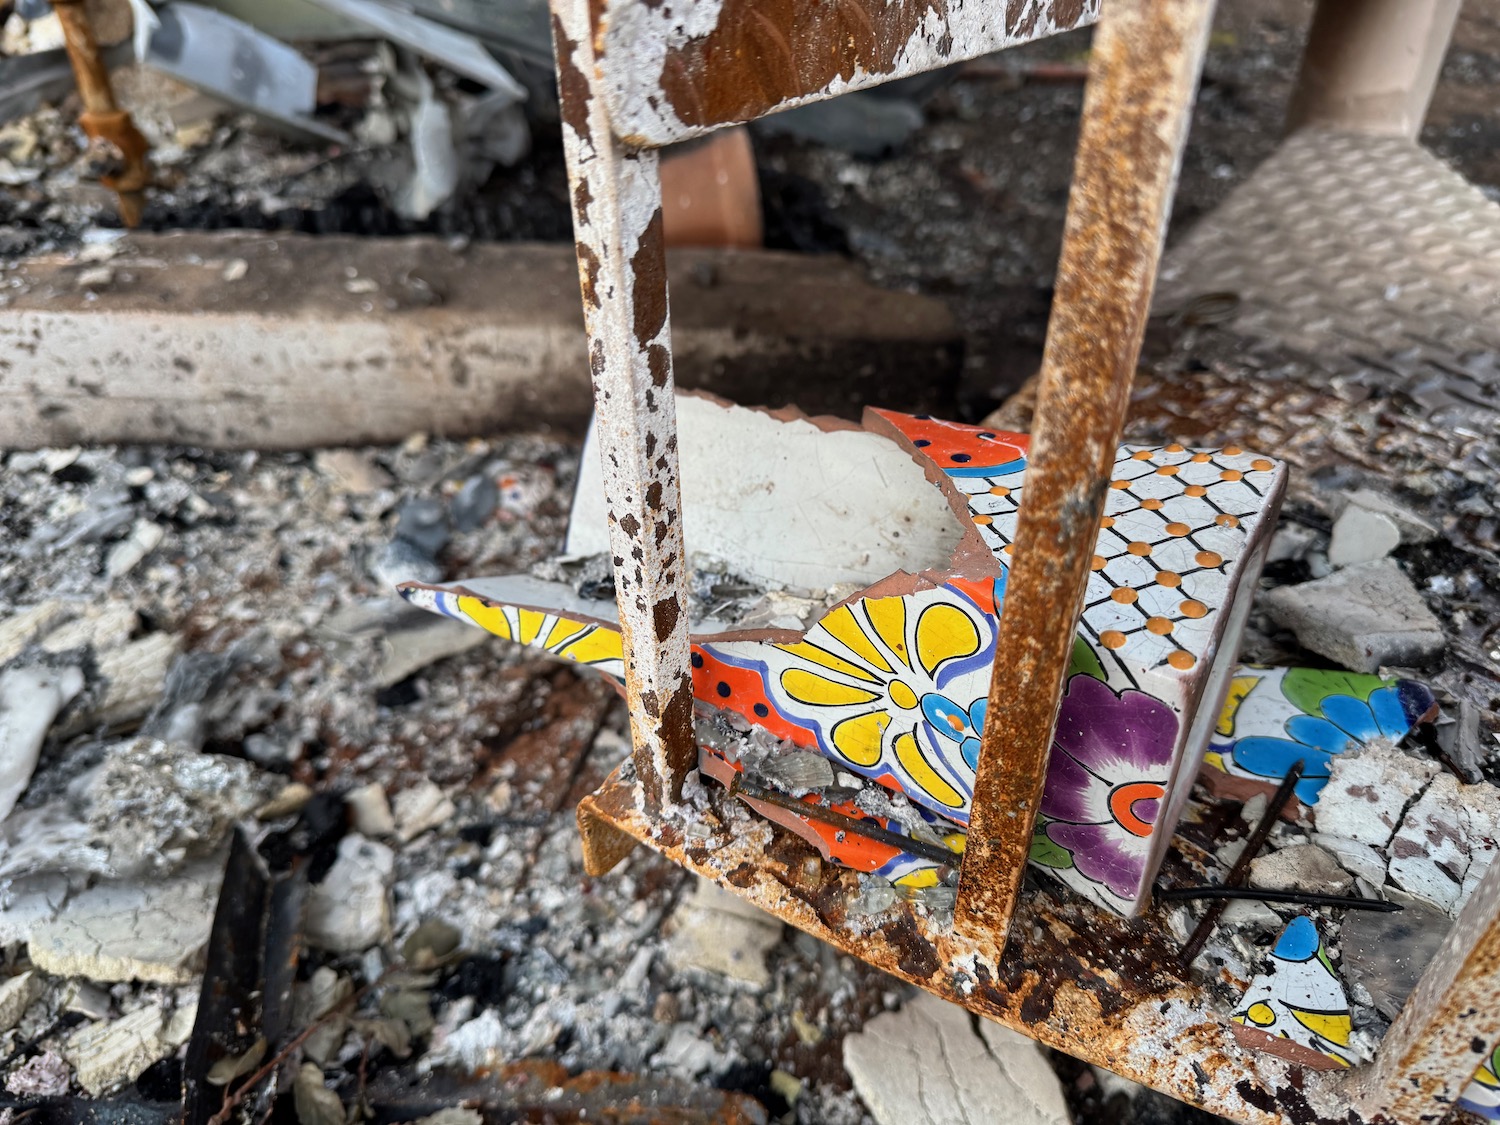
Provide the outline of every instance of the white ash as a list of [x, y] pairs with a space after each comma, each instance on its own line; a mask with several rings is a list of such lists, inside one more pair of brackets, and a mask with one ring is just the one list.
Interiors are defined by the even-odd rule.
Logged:
[[723, 753], [728, 760], [742, 766], [747, 781], [798, 797], [830, 786], [834, 781], [833, 769], [828, 760], [816, 752], [780, 739], [762, 727], [754, 726], [737, 713], [719, 710], [695, 719], [695, 733], [700, 744]]

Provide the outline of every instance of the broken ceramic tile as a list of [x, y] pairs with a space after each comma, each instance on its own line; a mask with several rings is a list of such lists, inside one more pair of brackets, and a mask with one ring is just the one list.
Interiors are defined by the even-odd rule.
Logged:
[[1419, 723], [1436, 718], [1437, 706], [1430, 690], [1418, 682], [1322, 669], [1243, 667], [1234, 674], [1204, 761], [1202, 780], [1218, 795], [1242, 800], [1258, 792], [1271, 793], [1296, 761], [1304, 761], [1303, 777], [1294, 791], [1302, 804], [1313, 805], [1326, 785], [1334, 756], [1371, 745], [1395, 745]]
[[1267, 1051], [1313, 1069], [1336, 1069], [1361, 1060], [1349, 1041], [1352, 1029], [1347, 995], [1325, 952], [1317, 927], [1311, 916], [1300, 916], [1287, 925], [1272, 951], [1268, 971], [1253, 980], [1231, 1016], [1236, 1037], [1247, 1047]]
[[1385, 746], [1378, 745], [1362, 751], [1339, 755], [1331, 762], [1329, 779], [1314, 812], [1315, 826], [1320, 836], [1324, 834], [1380, 848], [1385, 848], [1399, 826], [1411, 801], [1428, 786], [1439, 768], [1436, 764]]
[[1388, 846], [1390, 881], [1418, 899], [1429, 902], [1456, 916], [1489, 867], [1494, 857], [1496, 832], [1500, 827], [1500, 790], [1487, 783], [1464, 785], [1447, 772], [1438, 774], [1418, 799], [1411, 804]]
[[[1026, 437], [883, 411], [866, 411], [865, 428], [729, 407], [698, 397], [682, 397], [678, 417], [689, 555], [771, 588], [841, 592], [808, 630], [746, 629], [703, 619], [693, 623], [693, 685], [698, 699], [888, 787], [958, 826], [967, 823], [1018, 503], [1025, 487]], [[1121, 447], [1099, 536], [1071, 674], [1064, 695], [1033, 860], [1088, 897], [1124, 913], [1138, 910], [1190, 788], [1199, 746], [1203, 747], [1234, 669], [1233, 654], [1285, 479], [1284, 467], [1235, 447], [1194, 451], [1175, 444], [1160, 448]], [[438, 586], [404, 583], [402, 592], [412, 603], [622, 678], [621, 644], [614, 604], [578, 597], [569, 587], [519, 576]], [[585, 450], [567, 545], [570, 555], [609, 550], [598, 457]]]

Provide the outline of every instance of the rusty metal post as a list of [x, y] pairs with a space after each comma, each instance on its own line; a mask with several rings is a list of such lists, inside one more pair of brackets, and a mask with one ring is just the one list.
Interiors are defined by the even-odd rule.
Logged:
[[144, 206], [144, 189], [149, 185], [150, 173], [146, 158], [149, 146], [128, 113], [119, 108], [83, 0], [50, 0], [63, 30], [66, 48], [84, 108], [78, 123], [90, 139], [107, 141], [120, 151], [122, 162], [120, 173], [103, 176], [100, 182], [118, 194], [120, 220], [125, 227], [139, 226]]
[[1297, 84], [1288, 110], [1288, 130], [1311, 125], [1416, 138], [1422, 127], [1461, 6], [1461, 0], [1320, 0], [1315, 12]]
[[685, 773], [695, 765], [684, 553], [680, 511], [676, 428], [658, 156], [654, 150], [627, 150], [614, 135], [598, 86], [599, 74], [588, 0], [556, 0], [553, 11], [553, 31], [567, 161], [604, 484], [626, 669], [626, 688], [637, 773], [651, 811], [678, 798]]
[[1494, 864], [1476, 888], [1379, 1047], [1374, 1063], [1349, 1077], [1350, 1102], [1366, 1121], [1435, 1122], [1447, 1118], [1478, 1066], [1500, 1041], [1500, 864]]
[[1081, 132], [1041, 374], [1039, 398], [1017, 531], [1015, 559], [1004, 599], [966, 852], [961, 868], [955, 922], [964, 933], [1002, 943], [1019, 893], [1050, 754], [1052, 734], [1144, 330], [1213, 5], [1211, 0], [1109, 0], [1093, 43]]

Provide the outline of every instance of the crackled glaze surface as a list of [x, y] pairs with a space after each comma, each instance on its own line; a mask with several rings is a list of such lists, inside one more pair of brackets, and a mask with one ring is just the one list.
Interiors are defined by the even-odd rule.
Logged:
[[1361, 1058], [1351, 1047], [1351, 1019], [1346, 991], [1326, 953], [1316, 924], [1310, 916], [1299, 916], [1287, 925], [1273, 948], [1267, 972], [1253, 980], [1230, 1019], [1237, 1025], [1237, 1034], [1251, 1046], [1258, 1046], [1317, 1068], [1347, 1067]]
[[[1060, 714], [1031, 860], [1097, 902], [1126, 913], [1136, 908], [1152, 876], [1195, 772], [1212, 722], [1229, 678], [1244, 606], [1234, 596], [1252, 582], [1286, 474], [1276, 462], [1236, 448], [1197, 451], [1171, 444], [1160, 448], [1121, 447]], [[825, 755], [842, 769], [890, 787], [951, 827], [955, 849], [968, 819], [1018, 505], [1024, 495], [1027, 438], [929, 418], [871, 410], [865, 427], [908, 451], [944, 495], [965, 533], [946, 568], [895, 574], [843, 601], [799, 636], [764, 632], [694, 632], [691, 659], [695, 697], [716, 708], [736, 712], [780, 738]], [[478, 597], [461, 585], [402, 588], [408, 600], [618, 677], [620, 651], [614, 621], [547, 612], [548, 606]], [[849, 494], [878, 506], [878, 470], [851, 462]], [[692, 409], [682, 411], [682, 442], [690, 445]]]
[[1328, 781], [1331, 761], [1336, 755], [1384, 741], [1399, 742], [1436, 707], [1431, 691], [1421, 683], [1334, 670], [1245, 667], [1236, 671], [1204, 759], [1205, 780], [1217, 788], [1226, 778], [1262, 785], [1270, 792], [1298, 760], [1304, 763], [1303, 777], [1296, 787], [1296, 795], [1304, 804], [1313, 805]]

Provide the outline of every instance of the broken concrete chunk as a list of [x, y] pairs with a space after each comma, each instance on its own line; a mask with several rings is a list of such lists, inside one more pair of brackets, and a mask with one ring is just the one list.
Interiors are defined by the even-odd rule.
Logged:
[[160, 545], [165, 536], [165, 530], [158, 524], [146, 519], [137, 519], [127, 537], [111, 546], [106, 555], [105, 564], [106, 575], [112, 579], [123, 577], [133, 570], [140, 562]]
[[127, 644], [97, 654], [97, 674], [105, 682], [102, 696], [96, 702], [91, 698], [88, 708], [76, 709], [59, 727], [59, 736], [68, 737], [98, 728], [113, 730], [125, 728], [143, 718], [160, 698], [168, 671], [180, 648], [179, 637], [166, 633], [153, 633]]
[[347, 835], [339, 842], [337, 859], [322, 882], [313, 888], [308, 900], [306, 922], [307, 940], [315, 947], [338, 953], [359, 953], [385, 940], [389, 933], [390, 911], [387, 888], [394, 869], [394, 853], [385, 846], [356, 835]]
[[408, 842], [429, 829], [435, 828], [449, 821], [456, 813], [456, 808], [439, 786], [429, 780], [425, 780], [396, 794], [392, 805], [397, 833], [403, 842]]
[[26, 1010], [42, 991], [42, 982], [35, 972], [28, 970], [6, 980], [0, 984], [0, 1034], [10, 1031], [20, 1021]]
[[881, 1014], [844, 1040], [844, 1063], [858, 1093], [879, 1125], [947, 1125], [1004, 1122], [1008, 1125], [1066, 1125], [1070, 1117], [1060, 1084], [1040, 1047], [1026, 1038], [983, 1019], [976, 1021], [962, 1009], [923, 992], [895, 1012]]
[[247, 761], [142, 737], [119, 743], [83, 784], [86, 822], [100, 840], [108, 845], [111, 866], [118, 876], [169, 870], [186, 858], [215, 851], [235, 821], [250, 814], [277, 793], [282, 782], [273, 775], [264, 774]]
[[371, 452], [348, 449], [328, 449], [317, 452], [314, 456], [314, 463], [320, 472], [332, 478], [343, 491], [355, 494], [368, 494], [392, 487], [395, 482], [390, 474], [374, 462]]
[[1314, 837], [1317, 846], [1334, 856], [1342, 867], [1353, 876], [1377, 887], [1385, 883], [1387, 862], [1383, 852], [1374, 845], [1319, 832]]
[[1401, 533], [1396, 523], [1386, 515], [1351, 503], [1334, 523], [1327, 554], [1329, 562], [1335, 569], [1384, 559], [1401, 544]]
[[0, 624], [0, 664], [7, 663], [67, 618], [77, 607], [60, 600], [52, 599], [35, 606], [19, 610]]
[[78, 1030], [65, 1041], [62, 1048], [63, 1057], [74, 1067], [79, 1084], [89, 1094], [96, 1097], [136, 1079], [150, 1066], [168, 1055], [185, 1041], [191, 1028], [196, 1006], [168, 1015], [160, 1004], [150, 1004], [116, 1020], [91, 1024]]
[[1348, 1066], [1362, 1057], [1351, 1041], [1352, 1026], [1346, 990], [1329, 963], [1316, 923], [1307, 915], [1290, 921], [1273, 949], [1266, 972], [1254, 978], [1231, 1017], [1236, 1038], [1247, 1047], [1271, 1053], [1312, 1069], [1328, 1070]]
[[698, 879], [691, 894], [673, 912], [670, 954], [676, 965], [719, 975], [733, 982], [759, 991], [770, 983], [770, 974], [765, 962], [765, 955], [781, 941], [781, 923], [706, 880]]
[[1343, 754], [1332, 759], [1329, 780], [1315, 807], [1314, 815], [1317, 832], [1383, 848], [1395, 833], [1408, 803], [1429, 784], [1440, 768], [1436, 764], [1390, 748], [1372, 747], [1356, 754]]
[[[866, 586], [902, 569], [914, 573], [945, 566], [961, 535], [946, 501], [907, 452], [880, 435], [850, 428], [829, 432], [809, 420], [782, 421], [768, 413], [741, 409], [693, 396], [680, 396], [677, 401], [683, 505], [695, 515], [685, 526], [687, 553], [720, 559], [734, 573], [788, 587], [818, 590], [849, 580]], [[569, 555], [592, 555], [610, 552], [609, 529], [595, 429], [591, 426], [582, 458], [566, 548]], [[880, 505], [864, 505], [848, 490], [847, 481], [862, 478], [880, 481]], [[760, 512], [776, 511], [778, 534], [767, 537], [760, 528]], [[724, 448], [756, 450], [758, 455], [726, 462]]]
[[1404, 505], [1379, 492], [1367, 488], [1350, 493], [1345, 500], [1345, 506], [1339, 514], [1339, 520], [1352, 509], [1379, 515], [1394, 524], [1398, 529], [1401, 543], [1414, 544], [1429, 541], [1437, 536], [1438, 528], [1428, 520]]
[[1250, 884], [1253, 888], [1328, 894], [1346, 894], [1353, 889], [1353, 879], [1332, 855], [1316, 845], [1302, 843], [1253, 859], [1250, 870]]
[[1347, 568], [1312, 582], [1276, 588], [1267, 594], [1265, 606], [1274, 622], [1294, 631], [1300, 643], [1352, 670], [1373, 673], [1384, 665], [1417, 665], [1440, 653], [1445, 643], [1440, 625], [1395, 561], [1384, 559]]
[[77, 615], [47, 632], [41, 639], [40, 644], [45, 651], [56, 654], [87, 646], [100, 653], [126, 643], [139, 624], [138, 613], [125, 602], [111, 601], [100, 605], [83, 607]]
[[349, 810], [353, 825], [357, 832], [367, 837], [392, 836], [396, 834], [396, 824], [383, 786], [378, 783], [371, 783], [351, 790], [345, 796], [345, 803]]
[[1375, 1008], [1388, 1018], [1394, 1019], [1426, 969], [1436, 956], [1451, 925], [1451, 920], [1442, 910], [1419, 903], [1408, 903], [1400, 913], [1350, 911], [1345, 916], [1340, 937], [1343, 969], [1351, 981], [1367, 990]]
[[0, 674], [0, 820], [4, 820], [28, 786], [43, 744], [57, 714], [83, 687], [83, 674], [76, 666], [57, 669], [40, 666], [9, 669]]
[[101, 883], [71, 898], [56, 917], [39, 922], [30, 933], [29, 954], [38, 968], [60, 977], [77, 976], [96, 981], [142, 981], [169, 984], [189, 984], [199, 971], [222, 879], [222, 862], [204, 859], [167, 878], [123, 883]]

